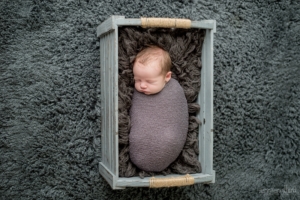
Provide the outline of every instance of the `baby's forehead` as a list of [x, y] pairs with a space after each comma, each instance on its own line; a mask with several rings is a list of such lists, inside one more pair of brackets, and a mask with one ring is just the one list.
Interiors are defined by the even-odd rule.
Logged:
[[136, 63], [135, 64], [133, 70], [134, 75], [150, 74], [154, 74], [158, 75], [161, 74], [162, 70], [161, 66], [160, 66], [155, 63], [141, 64], [143, 63], [138, 62]]
[[139, 62], [135, 62], [134, 66], [133, 67], [133, 71], [141, 71], [141, 72], [145, 71], [149, 71], [158, 72], [162, 71], [162, 69], [159, 63], [160, 62], [149, 62], [144, 64], [144, 63]]
[[160, 70], [162, 69], [161, 62], [159, 60], [155, 59], [156, 60], [149, 60], [146, 62], [142, 62], [139, 60], [138, 60], [135, 62], [133, 67], [136, 67], [134, 66], [141, 68], [150, 68], [154, 70]]
[[141, 63], [145, 65], [152, 64], [150, 63], [155, 63], [160, 64], [160, 61], [163, 59], [162, 56], [161, 56], [154, 54], [152, 55], [146, 55], [139, 57], [136, 58], [135, 62]]

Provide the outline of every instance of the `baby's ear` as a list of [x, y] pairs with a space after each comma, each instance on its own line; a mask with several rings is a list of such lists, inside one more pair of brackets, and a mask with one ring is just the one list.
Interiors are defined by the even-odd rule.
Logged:
[[172, 72], [171, 71], [167, 72], [167, 73], [165, 77], [165, 81], [168, 82], [171, 78], [171, 76]]

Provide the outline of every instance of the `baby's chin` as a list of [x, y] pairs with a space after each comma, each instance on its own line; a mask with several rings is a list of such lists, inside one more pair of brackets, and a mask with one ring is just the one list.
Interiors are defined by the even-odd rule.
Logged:
[[143, 91], [139, 91], [139, 92], [144, 94], [147, 95], [152, 95], [154, 93]]
[[142, 92], [146, 95], [152, 95], [156, 93], [154, 93]]
[[150, 95], [155, 94], [155, 93], [147, 91], [144, 91], [136, 89], [137, 91], [146, 95]]

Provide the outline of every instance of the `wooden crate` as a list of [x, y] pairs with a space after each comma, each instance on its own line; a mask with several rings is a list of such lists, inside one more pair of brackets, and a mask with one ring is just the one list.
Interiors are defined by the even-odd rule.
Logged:
[[[142, 179], [138, 177], [133, 177], [129, 178], [119, 177], [119, 159], [118, 128], [118, 27], [125, 26], [144, 26], [145, 21], [152, 20], [152, 18], [142, 19], [127, 19], [123, 16], [112, 16], [97, 27], [97, 35], [100, 39], [100, 57], [101, 79], [101, 134], [102, 162], [99, 163], [99, 172], [103, 176], [113, 189], [123, 189], [127, 187], [156, 187], [152, 183], [158, 180], [167, 183], [169, 179], [174, 179], [174, 185], [165, 185], [165, 187], [182, 185], [181, 183], [176, 185], [176, 180], [181, 181], [187, 179], [181, 175], [173, 174], [165, 176], [156, 176], [155, 179], [147, 177]], [[199, 152], [200, 150], [199, 160], [202, 166], [202, 173], [194, 174], [190, 174], [190, 178], [192, 179], [192, 183], [186, 183], [186, 185], [197, 183], [214, 183], [215, 179], [215, 172], [213, 169], [213, 35], [216, 31], [216, 24], [215, 20], [192, 21], [188, 21], [190, 28], [206, 29], [201, 58], [202, 62], [201, 81], [201, 86], [197, 101], [202, 109], [197, 116], [203, 124], [199, 128]], [[154, 26], [159, 28], [162, 21], [164, 23], [163, 27], [171, 27], [182, 22], [178, 19], [166, 19], [154, 18]], [[160, 23], [155, 25], [156, 21]]]

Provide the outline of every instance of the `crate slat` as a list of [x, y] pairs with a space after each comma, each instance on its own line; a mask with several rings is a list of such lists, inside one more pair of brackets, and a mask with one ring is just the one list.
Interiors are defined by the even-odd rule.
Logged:
[[113, 70], [113, 94], [113, 100], [114, 104], [113, 109], [114, 116], [113, 123], [113, 137], [114, 139], [112, 144], [113, 144], [112, 152], [113, 152], [112, 160], [113, 162], [113, 171], [117, 178], [119, 175], [119, 157], [118, 152], [119, 154], [118, 134], [118, 127], [119, 129], [118, 122], [118, 84], [118, 35], [118, 29], [116, 25], [112, 40], [116, 42], [111, 43], [113, 44], [112, 48], [113, 56], [112, 55], [114, 69]]
[[106, 149], [107, 137], [106, 128], [107, 120], [106, 115], [107, 111], [106, 102], [107, 102], [106, 95], [106, 91], [105, 87], [106, 83], [106, 59], [105, 50], [106, 38], [104, 37], [99, 41], [101, 41], [101, 45], [100, 50], [102, 56], [101, 75], [101, 94], [102, 102], [101, 100], [102, 114], [101, 132], [102, 138], [101, 136], [102, 156], [102, 161], [105, 166], [109, 165], [108, 164], [107, 159], [105, 155], [106, 155], [107, 147]]
[[107, 78], [108, 76], [107, 83], [108, 87], [107, 89], [108, 103], [107, 101], [108, 109], [107, 118], [109, 119], [108, 122], [108, 141], [107, 145], [108, 153], [107, 157], [109, 158], [110, 166], [109, 168], [112, 172], [112, 159], [111, 161], [112, 153], [112, 134], [113, 130], [112, 125], [113, 124], [112, 120], [113, 116], [112, 109], [113, 104], [112, 97], [112, 91], [113, 93], [112, 86], [112, 67], [111, 58], [112, 54], [111, 49], [111, 36], [112, 32], [109, 32], [108, 37], [107, 44], [107, 48], [108, 66], [107, 64], [108, 71]]
[[212, 167], [213, 159], [213, 66], [213, 32], [210, 30], [206, 30], [206, 35], [210, 37], [205, 37], [205, 43], [204, 50], [206, 53], [206, 59], [205, 57], [207, 67], [204, 68], [207, 70], [206, 75], [207, 75], [205, 80], [206, 84], [205, 96], [207, 100], [205, 105], [206, 107], [205, 117], [206, 121], [205, 131], [204, 133], [206, 142], [205, 143], [206, 152], [205, 157], [206, 162], [205, 163], [205, 173], [212, 174], [212, 170], [213, 166]]
[[109, 97], [108, 108], [109, 112], [107, 116], [109, 118], [108, 137], [109, 138], [107, 150], [108, 148], [109, 152], [108, 150], [108, 155], [110, 162], [110, 168], [109, 168], [113, 173], [113, 159], [112, 161], [113, 155], [113, 131], [113, 111], [114, 103], [112, 98], [113, 94], [113, 80], [112, 82], [113, 74], [113, 67], [112, 56], [113, 56], [112, 47], [113, 43], [112, 45], [113, 38], [112, 36], [114, 32], [110, 32], [109, 34], [107, 46], [108, 60], [108, 67], [109, 71], [108, 76], [108, 80], [107, 82], [108, 86], [107, 90], [108, 90], [107, 96]]
[[[108, 138], [108, 145], [107, 150], [108, 148], [108, 154], [107, 156], [111, 162], [112, 162], [111, 157], [112, 159], [112, 154], [111, 150], [112, 146], [112, 117], [113, 119], [112, 112], [112, 104], [113, 106], [112, 97], [112, 80], [111, 82], [112, 76], [112, 60], [111, 56], [112, 56], [111, 42], [111, 38], [112, 32], [109, 32], [107, 42], [108, 42], [107, 47], [108, 47], [106, 50], [108, 54], [108, 60], [107, 67], [108, 65], [107, 83], [108, 87], [107, 88], [107, 94], [109, 101], [107, 102], [108, 108], [108, 113], [107, 118], [109, 119], [108, 128], [107, 126], [108, 134], [107, 132]], [[112, 163], [109, 164], [111, 164], [109, 168], [111, 171], [113, 167]]]

